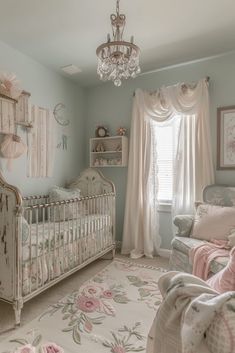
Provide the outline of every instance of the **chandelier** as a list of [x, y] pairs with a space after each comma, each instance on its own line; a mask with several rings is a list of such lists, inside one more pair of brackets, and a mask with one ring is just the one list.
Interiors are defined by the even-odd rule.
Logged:
[[123, 40], [123, 34], [126, 22], [126, 16], [119, 13], [119, 4], [120, 0], [117, 0], [116, 7], [116, 14], [112, 14], [110, 16], [113, 35], [113, 39], [112, 42], [109, 33], [107, 37], [107, 42], [102, 44], [97, 48], [96, 52], [98, 59], [98, 63], [97, 72], [101, 80], [106, 81], [110, 80], [113, 81], [115, 86], [120, 86], [122, 82], [122, 79], [127, 79], [130, 77], [134, 78], [141, 72], [139, 64], [139, 57], [140, 51], [139, 47], [134, 44], [134, 38], [132, 35], [130, 43]]

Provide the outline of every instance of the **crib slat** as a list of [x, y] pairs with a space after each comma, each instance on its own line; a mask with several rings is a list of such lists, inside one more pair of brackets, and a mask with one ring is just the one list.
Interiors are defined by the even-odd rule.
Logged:
[[55, 207], [52, 208], [54, 208], [53, 215], [53, 241], [52, 239], [53, 249], [53, 278], [57, 277], [58, 274], [57, 273], [58, 270], [57, 265], [57, 261], [58, 259], [56, 257], [56, 240], [57, 242], [56, 235], [56, 227], [55, 218], [56, 220], [55, 215]]
[[48, 281], [50, 281], [51, 277], [52, 264], [51, 259], [51, 233], [50, 235], [51, 228], [50, 230], [51, 222], [51, 207], [49, 207], [48, 210], [48, 225], [47, 229], [48, 237], [47, 236], [48, 240]]
[[43, 208], [42, 211], [42, 257], [41, 255], [42, 259], [42, 285], [41, 283], [42, 287], [44, 284], [44, 280], [45, 276], [44, 269], [46, 265], [45, 264], [45, 208]]
[[39, 209], [34, 210], [36, 211], [36, 259], [35, 257], [36, 263], [36, 287], [38, 290], [38, 282], [39, 284], [38, 278], [39, 274], [38, 265], [38, 253], [39, 255], [38, 248], [39, 235], [38, 228], [38, 213]]
[[30, 210], [29, 217], [29, 265], [29, 277], [28, 275], [29, 281], [29, 293], [31, 293], [32, 289], [32, 210]]
[[77, 254], [76, 247], [76, 242], [75, 244], [76, 235], [75, 220], [76, 214], [75, 207], [75, 203], [74, 203], [70, 206], [72, 206], [72, 221], [71, 238], [71, 244], [72, 260], [73, 267], [76, 266], [76, 252]]
[[59, 205], [54, 207], [55, 213], [56, 211], [59, 216], [58, 229], [59, 238], [58, 239], [58, 256], [59, 262], [58, 266], [59, 268], [60, 274], [62, 274], [64, 273], [64, 269], [63, 258], [61, 262], [61, 259], [62, 255], [61, 250], [62, 245], [63, 247], [62, 240], [61, 222], [61, 216], [60, 218], [61, 212], [61, 206]]
[[[82, 238], [81, 240], [82, 234], [82, 217], [79, 217], [79, 219], [78, 223], [79, 223], [78, 227], [78, 231], [79, 245], [79, 264], [83, 263], [82, 262]], [[79, 202], [81, 202], [81, 206], [82, 210], [86, 210], [84, 209], [84, 205], [83, 201], [83, 200]], [[78, 204], [77, 207], [79, 207], [79, 206]], [[78, 211], [79, 213], [79, 208]], [[85, 211], [84, 214], [85, 216]]]
[[[63, 251], [62, 255], [63, 263], [63, 274], [65, 271], [65, 203], [62, 207], [63, 211], [63, 237], [62, 235], [63, 243], [63, 248], [62, 246]], [[66, 262], [66, 266], [67, 268], [67, 264]]]

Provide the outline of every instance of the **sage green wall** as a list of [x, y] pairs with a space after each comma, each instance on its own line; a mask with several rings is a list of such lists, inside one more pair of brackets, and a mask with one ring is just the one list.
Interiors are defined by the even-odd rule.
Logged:
[[[61, 76], [27, 56], [0, 42], [0, 72], [14, 72], [22, 83], [22, 87], [32, 93], [31, 103], [51, 109], [60, 101], [67, 106], [67, 113], [71, 123], [68, 131], [69, 141], [68, 151], [56, 149], [55, 171], [52, 178], [26, 178], [26, 156], [23, 156], [14, 162], [12, 172], [7, 172], [6, 167], [6, 162], [0, 158], [0, 168], [7, 181], [19, 187], [25, 195], [42, 193], [46, 192], [51, 185], [56, 184], [62, 185], [68, 180], [77, 175], [84, 167], [89, 165], [89, 138], [94, 136], [96, 125], [103, 124], [108, 126], [112, 135], [116, 134], [116, 129], [120, 126], [130, 127], [133, 91], [137, 88], [153, 90], [165, 85], [170, 85], [183, 81], [188, 82], [195, 81], [208, 75], [211, 77], [210, 84], [211, 108], [211, 129], [214, 160], [216, 159], [216, 107], [235, 104], [235, 52], [226, 55], [198, 62], [185, 64], [140, 76], [134, 80], [129, 80], [123, 83], [122, 87], [116, 88], [110, 83], [87, 89], [83, 89], [76, 84]], [[115, 183], [117, 192], [117, 239], [121, 240], [125, 203], [127, 168], [102, 168], [102, 172]], [[160, 230], [162, 237], [162, 248], [169, 248], [172, 236], [171, 231], [171, 214], [166, 212], [160, 212]], [[216, 171], [216, 182], [234, 184], [235, 171]], [[20, 135], [25, 139], [25, 132], [19, 130]], [[57, 126], [59, 136], [63, 131]]]
[[[206, 76], [210, 76], [210, 87], [211, 109], [210, 113], [212, 142], [214, 161], [216, 160], [216, 109], [220, 106], [235, 105], [235, 52], [198, 62], [185, 64], [140, 76], [134, 80], [128, 80], [119, 88], [114, 87], [112, 83], [104, 84], [87, 90], [86, 141], [87, 150], [86, 155], [87, 164], [89, 163], [88, 146], [88, 142], [89, 138], [94, 136], [95, 127], [99, 124], [105, 124], [110, 130], [111, 134], [115, 134], [116, 130], [119, 126], [124, 126], [130, 128], [133, 92], [137, 88], [152, 90], [156, 89], [164, 85], [171, 85], [181, 81], [190, 82], [195, 81]], [[115, 183], [117, 191], [117, 238], [121, 241], [125, 200], [127, 168], [102, 168], [102, 172]], [[160, 216], [160, 230], [162, 238], [162, 248], [170, 248], [170, 242], [172, 238], [171, 227], [171, 214], [163, 212]], [[216, 182], [221, 183], [235, 184], [235, 171], [216, 171]]]
[[[56, 153], [54, 173], [53, 178], [26, 178], [26, 155], [25, 155], [14, 161], [12, 171], [8, 172], [6, 169], [6, 161], [0, 158], [0, 163], [1, 171], [8, 182], [17, 186], [25, 195], [34, 194], [45, 193], [51, 185], [62, 185], [68, 180], [78, 175], [80, 171], [84, 168], [85, 162], [83, 149], [85, 140], [84, 137], [84, 90], [76, 84], [61, 76], [27, 56], [0, 42], [0, 72], [12, 72], [16, 74], [18, 80], [20, 80], [22, 88], [31, 93], [31, 102], [42, 107], [53, 109], [56, 104], [60, 102], [65, 103], [67, 114], [71, 122], [68, 128], [64, 131], [68, 136], [68, 150], [57, 149], [55, 145]], [[61, 135], [63, 131], [59, 125], [55, 124], [58, 138], [55, 144], [59, 143]], [[18, 132], [26, 141], [26, 134], [18, 127]]]

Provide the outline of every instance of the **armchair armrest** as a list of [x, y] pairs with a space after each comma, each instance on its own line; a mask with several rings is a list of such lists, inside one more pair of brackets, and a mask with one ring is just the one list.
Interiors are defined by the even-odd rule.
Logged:
[[178, 228], [177, 231], [176, 236], [187, 237], [189, 237], [192, 227], [194, 219], [194, 215], [178, 215], [174, 217], [173, 221], [174, 225]]

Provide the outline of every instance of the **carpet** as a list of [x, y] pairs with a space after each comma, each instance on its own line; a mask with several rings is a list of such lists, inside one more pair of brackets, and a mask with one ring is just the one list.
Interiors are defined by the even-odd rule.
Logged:
[[161, 297], [158, 287], [158, 279], [165, 270], [121, 260], [114, 260], [111, 264], [84, 284], [78, 289], [50, 307], [37, 318], [25, 326], [17, 330], [12, 336], [0, 343], [0, 353], [64, 353], [75, 353], [79, 352], [90, 353], [107, 353], [146, 352], [147, 336], [158, 307], [161, 301]]

